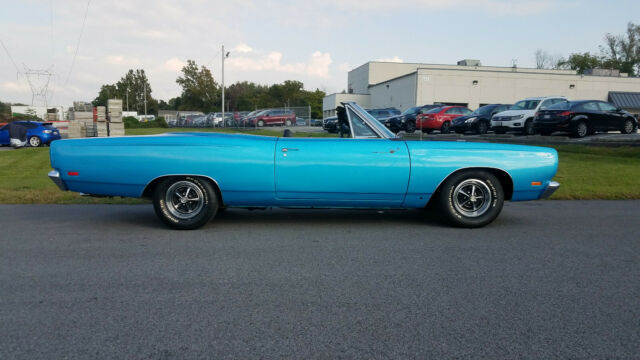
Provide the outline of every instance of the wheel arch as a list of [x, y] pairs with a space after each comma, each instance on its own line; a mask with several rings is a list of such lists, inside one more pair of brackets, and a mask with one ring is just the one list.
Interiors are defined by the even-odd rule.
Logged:
[[216, 192], [221, 207], [224, 203], [222, 195], [218, 182], [214, 179], [209, 176], [196, 174], [165, 174], [157, 177], [148, 182], [145, 187], [141, 195], [142, 198], [152, 199], [153, 193], [157, 185], [162, 181], [168, 178], [174, 178], [194, 177], [204, 179], [209, 182], [210, 182]]
[[497, 177], [500, 182], [504, 192], [504, 200], [511, 200], [513, 193], [513, 180], [511, 176], [508, 172], [504, 170], [499, 168], [489, 167], [481, 167], [467, 167], [458, 169], [452, 172], [443, 179], [438, 185], [436, 189], [429, 200], [427, 207], [431, 204], [440, 192], [444, 184], [447, 180], [453, 176], [462, 172], [475, 170], [484, 171], [488, 172]]

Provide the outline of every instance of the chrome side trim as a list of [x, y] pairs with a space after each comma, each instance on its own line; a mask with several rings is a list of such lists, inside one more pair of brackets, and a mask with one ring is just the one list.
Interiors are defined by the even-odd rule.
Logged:
[[48, 173], [49, 178], [63, 191], [67, 191], [68, 190], [66, 186], [62, 180], [60, 176], [60, 174], [57, 170], [53, 170]]
[[542, 199], [550, 197], [560, 186], [559, 182], [551, 181], [547, 186], [543, 192], [540, 197]]

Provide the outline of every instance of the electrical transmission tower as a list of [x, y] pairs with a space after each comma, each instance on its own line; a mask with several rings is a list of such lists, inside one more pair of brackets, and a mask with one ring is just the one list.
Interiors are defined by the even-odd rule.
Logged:
[[44, 70], [31, 69], [23, 64], [25, 70], [23, 74], [27, 80], [31, 89], [32, 95], [32, 101], [31, 105], [39, 105], [47, 107], [48, 105], [48, 95], [51, 78], [54, 74], [51, 68]]

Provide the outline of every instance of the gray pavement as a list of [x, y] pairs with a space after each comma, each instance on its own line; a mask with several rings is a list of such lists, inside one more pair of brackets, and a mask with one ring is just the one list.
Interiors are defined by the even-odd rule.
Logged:
[[542, 201], [508, 204], [496, 222], [486, 228], [470, 230], [445, 227], [423, 211], [270, 210], [264, 211], [228, 210], [200, 231], [167, 230], [156, 218], [151, 206], [89, 205], [0, 205], [0, 359], [43, 359], [322, 358], [532, 358], [640, 358], [640, 201]]

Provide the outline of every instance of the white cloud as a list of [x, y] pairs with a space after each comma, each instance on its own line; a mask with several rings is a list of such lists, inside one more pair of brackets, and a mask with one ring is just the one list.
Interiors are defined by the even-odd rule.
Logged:
[[180, 72], [185, 65], [187, 63], [177, 58], [174, 57], [169, 59], [165, 62], [161, 68], [161, 70], [172, 72]]
[[26, 82], [26, 80], [18, 82], [11, 81], [7, 81], [0, 83], [0, 88], [4, 91], [14, 92], [25, 93], [30, 93], [30, 88]]
[[133, 57], [130, 58], [123, 55], [110, 55], [108, 56], [107, 57], [107, 63], [113, 65], [139, 66], [143, 63], [137, 58]]
[[243, 43], [239, 44], [231, 50], [234, 52], [245, 53], [249, 53], [253, 51], [253, 49], [249, 46], [246, 44]]
[[383, 62], [389, 62], [402, 63], [405, 61], [397, 56], [394, 56], [390, 58], [384, 58], [376, 59], [376, 61]]
[[303, 74], [311, 77], [320, 78], [327, 78], [329, 75], [329, 65], [333, 62], [329, 53], [323, 53], [319, 51], [314, 52], [306, 62], [286, 63], [282, 63], [283, 53], [276, 51], [271, 51], [265, 54], [256, 56], [243, 56], [231, 57], [225, 62], [230, 68], [243, 71], [271, 71], [298, 74]]

